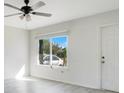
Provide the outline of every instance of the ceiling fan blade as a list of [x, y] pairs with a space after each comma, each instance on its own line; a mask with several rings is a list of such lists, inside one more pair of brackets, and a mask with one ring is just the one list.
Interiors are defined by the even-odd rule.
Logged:
[[33, 10], [40, 8], [40, 7], [45, 5], [45, 3], [41, 1], [40, 1], [35, 4], [31, 6]]
[[3, 16], [5, 17], [9, 17], [22, 14], [23, 13], [15, 13], [13, 14]]
[[36, 12], [32, 12], [32, 14], [40, 16], [44, 16], [48, 17], [52, 16], [52, 14], [46, 13]]
[[21, 9], [14, 6], [10, 4], [4, 3], [5, 6], [10, 7], [17, 10], [21, 11]]

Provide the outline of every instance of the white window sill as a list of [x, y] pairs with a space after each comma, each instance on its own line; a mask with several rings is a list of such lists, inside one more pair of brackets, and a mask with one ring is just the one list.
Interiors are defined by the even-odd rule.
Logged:
[[39, 66], [47, 68], [56, 69], [60, 69], [65, 70], [63, 69], [67, 70], [68, 68], [68, 66], [56, 66], [52, 65], [51, 67], [51, 65], [47, 65], [37, 64], [37, 66]]

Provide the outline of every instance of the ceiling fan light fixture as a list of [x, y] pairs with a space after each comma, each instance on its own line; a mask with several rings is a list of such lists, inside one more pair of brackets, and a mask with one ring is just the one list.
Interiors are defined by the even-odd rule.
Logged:
[[24, 15], [19, 16], [20, 19], [23, 20], [24, 19]]
[[[36, 12], [34, 10], [37, 9], [45, 5], [45, 4], [44, 2], [40, 1], [31, 6], [30, 5], [28, 5], [30, 0], [24, 0], [24, 2], [26, 5], [21, 7], [21, 8], [18, 8], [19, 7], [13, 6], [14, 5], [8, 4], [8, 3], [4, 3], [5, 6], [9, 7], [20, 11], [21, 13], [14, 13], [14, 14], [7, 15], [3, 17], [11, 17], [11, 16], [20, 15], [19, 18], [20, 18], [20, 20], [23, 20], [25, 18], [26, 21], [31, 21], [31, 15], [30, 14], [37, 15], [38, 16], [50, 17], [52, 15], [48, 13]], [[20, 14], [21, 14], [21, 15]]]
[[28, 14], [25, 15], [26, 21], [31, 21], [31, 16]]

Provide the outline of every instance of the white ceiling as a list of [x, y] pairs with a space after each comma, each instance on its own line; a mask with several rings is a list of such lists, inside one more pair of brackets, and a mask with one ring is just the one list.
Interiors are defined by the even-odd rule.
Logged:
[[[16, 16], [5, 18], [5, 25], [13, 26], [15, 27], [27, 29], [33, 29], [39, 27], [47, 26], [48, 25], [57, 23], [69, 20], [87, 16], [92, 15], [99, 13], [105, 12], [111, 10], [118, 9], [119, 5], [119, 0], [42, 0], [40, 1], [42, 1], [46, 3], [46, 5], [36, 10], [37, 11], [51, 13], [52, 15], [52, 17], [41, 17], [33, 15], [32, 16], [32, 21], [28, 22], [24, 21], [26, 20], [21, 21], [18, 16]], [[23, 1], [25, 0], [4, 0], [5, 2], [16, 6], [20, 8], [21, 8], [21, 6], [25, 5]], [[5, 6], [4, 9], [5, 15], [15, 13], [17, 13], [20, 12], [11, 8], [9, 8]], [[34, 0], [30, 0], [30, 5], [32, 5], [39, 1], [41, 0]]]

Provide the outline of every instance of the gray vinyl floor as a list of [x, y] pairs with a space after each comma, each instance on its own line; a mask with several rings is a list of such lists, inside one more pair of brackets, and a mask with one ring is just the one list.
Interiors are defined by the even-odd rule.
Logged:
[[26, 80], [28, 79], [23, 80], [9, 79], [8, 79], [4, 81], [4, 93], [117, 93], [115, 92], [103, 90], [92, 89], [79, 86], [68, 84], [63, 83], [54, 81], [47, 80], [41, 79], [37, 79], [31, 80], [33, 79]]

